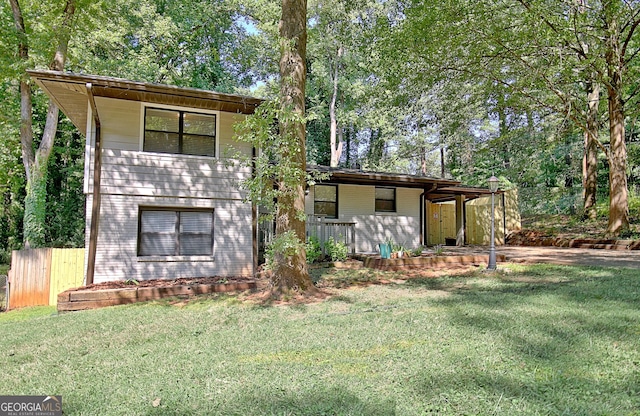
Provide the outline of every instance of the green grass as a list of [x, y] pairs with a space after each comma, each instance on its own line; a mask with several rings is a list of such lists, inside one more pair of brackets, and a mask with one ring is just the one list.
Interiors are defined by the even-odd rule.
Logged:
[[[314, 277], [321, 283], [338, 282], [334, 297], [319, 303], [277, 306], [242, 302], [235, 296], [204, 297], [184, 305], [165, 301], [52, 316], [51, 309], [37, 308], [0, 314], [0, 393], [13, 395], [62, 394], [65, 414], [108, 415], [422, 415], [427, 414], [476, 415], [640, 415], [640, 279], [636, 270], [538, 266], [514, 266], [493, 275], [474, 272], [465, 275], [402, 280], [402, 273], [324, 270]], [[388, 284], [374, 284], [383, 278]]]

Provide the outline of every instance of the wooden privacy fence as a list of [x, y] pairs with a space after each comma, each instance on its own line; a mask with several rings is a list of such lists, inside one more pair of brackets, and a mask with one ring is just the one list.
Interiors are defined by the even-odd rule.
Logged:
[[[487, 245], [490, 243], [491, 201], [491, 196], [488, 196], [469, 201], [466, 206], [466, 239], [468, 244]], [[521, 229], [521, 220], [518, 207], [518, 202], [517, 189], [505, 191], [504, 194], [496, 194], [494, 208], [495, 220], [495, 244], [505, 244], [505, 234]]]
[[64, 249], [42, 248], [16, 251], [12, 251], [11, 265], [8, 282], [8, 308], [14, 308], [43, 305], [57, 305], [57, 294], [71, 288], [82, 286], [84, 278], [84, 249]]

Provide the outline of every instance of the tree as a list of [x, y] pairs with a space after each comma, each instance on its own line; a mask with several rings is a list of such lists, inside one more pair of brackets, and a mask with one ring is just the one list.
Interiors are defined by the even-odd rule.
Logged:
[[283, 0], [281, 20], [279, 25], [280, 41], [280, 115], [291, 114], [291, 116], [279, 120], [281, 137], [287, 146], [281, 146], [281, 155], [291, 168], [290, 172], [281, 172], [276, 179], [276, 186], [282, 189], [277, 202], [276, 223], [276, 236], [281, 237], [288, 236], [297, 242], [292, 251], [277, 250], [274, 254], [274, 265], [272, 279], [272, 290], [276, 293], [293, 289], [303, 292], [314, 290], [307, 268], [304, 244], [306, 240], [304, 210], [306, 177], [305, 118], [306, 49], [307, 35], [306, 30], [307, 0]]
[[[20, 82], [21, 110], [20, 136], [23, 162], [27, 179], [24, 218], [24, 246], [39, 247], [45, 243], [46, 189], [49, 157], [50, 157], [57, 128], [59, 110], [56, 104], [51, 100], [49, 102], [45, 126], [39, 146], [34, 153], [32, 109], [32, 92], [27, 73], [23, 71]], [[76, 9], [75, 0], [67, 0], [58, 22], [57, 39], [57, 46], [49, 69], [61, 71], [64, 67]], [[18, 0], [9, 0], [11, 6], [15, 28], [18, 40], [17, 50], [19, 59], [25, 68], [29, 63], [29, 41], [24, 21], [22, 9]]]
[[[635, 32], [638, 25], [640, 6], [635, 2], [624, 2], [620, 0], [592, 1], [505, 0], [482, 3], [467, 1], [426, 4], [421, 1], [409, 2], [388, 51], [405, 57], [405, 69], [401, 71], [404, 87], [414, 86], [421, 91], [433, 84], [434, 79], [461, 79], [491, 86], [500, 102], [500, 89], [532, 107], [538, 114], [553, 113], [571, 120], [584, 131], [585, 156], [584, 161], [585, 207], [592, 216], [595, 176], [594, 143], [605, 152], [610, 169], [610, 202], [608, 234], [615, 235], [628, 226], [628, 209], [626, 175], [626, 151], [624, 139], [624, 104], [629, 85], [625, 78], [631, 62], [636, 56]], [[599, 135], [598, 109], [600, 84], [606, 88], [609, 106], [609, 149], [597, 140]], [[502, 105], [496, 105], [498, 119], [508, 120], [500, 115]], [[438, 39], [438, 42], [421, 42], [417, 39]]]

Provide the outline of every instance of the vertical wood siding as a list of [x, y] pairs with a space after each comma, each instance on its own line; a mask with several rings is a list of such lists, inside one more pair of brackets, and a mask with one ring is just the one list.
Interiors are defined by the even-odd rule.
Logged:
[[432, 245], [445, 244], [445, 238], [456, 238], [456, 229], [455, 204], [445, 203], [434, 204], [427, 201], [427, 222], [428, 237], [427, 244]]
[[[490, 241], [490, 216], [491, 196], [485, 196], [466, 203], [466, 243], [474, 245], [488, 245]], [[445, 238], [456, 238], [455, 219], [455, 205], [446, 203], [442, 204], [434, 204], [427, 202], [428, 234], [428, 245], [445, 244]], [[510, 231], [520, 230], [521, 226], [521, 221], [518, 207], [517, 190], [510, 190], [505, 192], [505, 205], [503, 214], [502, 194], [495, 194], [495, 244], [505, 244], [505, 223], [507, 235]]]

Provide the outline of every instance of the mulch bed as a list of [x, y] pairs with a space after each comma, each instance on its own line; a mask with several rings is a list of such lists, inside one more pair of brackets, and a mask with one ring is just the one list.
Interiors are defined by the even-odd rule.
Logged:
[[154, 279], [135, 281], [113, 281], [87, 285], [73, 290], [94, 290], [117, 289], [124, 288], [163, 287], [169, 287], [185, 285], [215, 284], [234, 283], [255, 281], [255, 279], [247, 277], [225, 277], [214, 276], [210, 277], [189, 278], [167, 279]]

